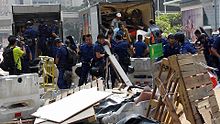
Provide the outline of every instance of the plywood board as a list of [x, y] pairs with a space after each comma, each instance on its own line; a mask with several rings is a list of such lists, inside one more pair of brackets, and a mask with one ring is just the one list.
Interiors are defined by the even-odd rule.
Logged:
[[90, 117], [95, 116], [95, 112], [93, 108], [94, 107], [91, 107], [82, 112], [74, 116], [62, 123], [61, 124], [73, 123], [78, 121], [86, 119]]
[[108, 46], [107, 45], [105, 46], [104, 47], [105, 50], [109, 56], [109, 58], [111, 62], [114, 66], [116, 71], [118, 72], [120, 76], [123, 80], [127, 86], [132, 86], [133, 85], [129, 79], [127, 75], [124, 71], [121, 66], [117, 60], [114, 55], [112, 55]]
[[89, 89], [85, 89], [75, 93], [60, 100], [51, 104], [44, 106], [40, 108], [33, 114], [32, 115], [36, 117], [52, 121], [60, 123], [73, 116], [86, 109], [90, 107], [99, 101], [111, 95], [111, 93], [99, 91], [98, 92], [96, 88], [93, 88]]
[[[71, 117], [62, 123], [61, 124], [73, 123], [78, 121], [86, 119], [95, 115], [95, 111], [94, 111], [93, 107], [91, 107], [87, 109], [76, 115], [72, 117]], [[40, 118], [36, 118], [34, 124], [57, 124], [57, 123], [45, 120]]]

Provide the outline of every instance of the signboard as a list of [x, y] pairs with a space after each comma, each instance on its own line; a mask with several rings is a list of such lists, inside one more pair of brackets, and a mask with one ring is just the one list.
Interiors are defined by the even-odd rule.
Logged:
[[153, 60], [163, 56], [163, 50], [162, 43], [156, 43], [158, 44], [153, 44], [149, 46], [150, 48], [150, 58]]

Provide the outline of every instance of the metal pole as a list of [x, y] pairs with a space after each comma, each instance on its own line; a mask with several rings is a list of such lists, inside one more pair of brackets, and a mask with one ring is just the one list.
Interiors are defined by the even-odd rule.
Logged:
[[214, 0], [214, 5], [215, 9], [214, 7], [215, 11], [215, 30], [219, 29], [218, 28], [217, 23], [217, 0]]
[[[165, 4], [164, 7], [164, 12], [166, 15], [167, 11], [166, 9], [167, 9]], [[164, 0], [164, 4], [166, 1], [167, 0]]]
[[160, 9], [160, 0], [157, 0], [157, 12], [158, 18], [160, 15], [159, 16]]

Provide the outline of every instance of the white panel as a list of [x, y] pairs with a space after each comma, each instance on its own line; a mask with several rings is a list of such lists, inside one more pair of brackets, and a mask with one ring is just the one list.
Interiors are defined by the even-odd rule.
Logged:
[[112, 94], [110, 93], [99, 91], [98, 92], [96, 88], [90, 88], [92, 89], [87, 89], [81, 90], [77, 92], [58, 101], [48, 105], [42, 107], [38, 109], [36, 113], [32, 114], [33, 116], [60, 123], [73, 116], [77, 114], [90, 107], [101, 100]]
[[90, 10], [90, 18], [91, 20], [90, 23], [91, 21], [90, 28], [91, 26], [90, 30], [91, 29], [90, 33], [91, 33], [93, 38], [93, 42], [95, 42], [97, 39], [97, 35], [99, 34], [98, 23], [98, 17], [97, 6], [93, 6]]

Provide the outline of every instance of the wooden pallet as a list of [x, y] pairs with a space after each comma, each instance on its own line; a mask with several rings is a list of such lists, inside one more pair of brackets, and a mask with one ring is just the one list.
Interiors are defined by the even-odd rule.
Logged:
[[[155, 72], [154, 76], [156, 85], [153, 92], [152, 99], [156, 96], [154, 95], [157, 90], [161, 93], [160, 94], [157, 104], [155, 108], [152, 107], [153, 100], [150, 101], [150, 104], [148, 108], [148, 112], [147, 117], [151, 116], [150, 112], [153, 108], [154, 110], [153, 118], [162, 122], [166, 124], [173, 123], [182, 123], [178, 121], [180, 114], [184, 113], [188, 121], [193, 124], [200, 124], [204, 123], [209, 124], [220, 124], [220, 114], [219, 109], [214, 93], [212, 89], [212, 83], [209, 76], [207, 70], [201, 64], [206, 62], [203, 55], [179, 55], [177, 56], [172, 56], [167, 59], [163, 59], [163, 60], [160, 64], [160, 68], [159, 72]], [[182, 110], [178, 108], [182, 105]]]

